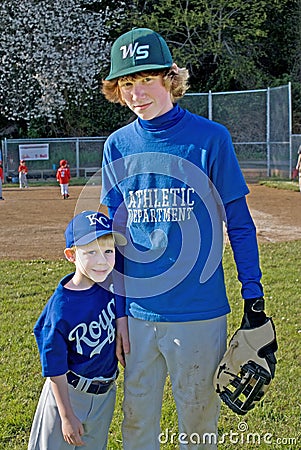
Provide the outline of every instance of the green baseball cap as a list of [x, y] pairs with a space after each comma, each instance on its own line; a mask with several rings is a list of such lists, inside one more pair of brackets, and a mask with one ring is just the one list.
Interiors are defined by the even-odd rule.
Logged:
[[111, 65], [110, 72], [106, 80], [110, 80], [138, 72], [152, 70], [162, 69], [171, 67], [173, 63], [172, 57], [169, 49], [164, 39], [156, 32], [147, 28], [135, 28], [130, 31], [122, 35], [113, 43], [111, 51]]

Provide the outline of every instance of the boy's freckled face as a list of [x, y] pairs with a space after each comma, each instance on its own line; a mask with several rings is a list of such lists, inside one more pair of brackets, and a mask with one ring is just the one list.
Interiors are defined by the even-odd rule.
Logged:
[[115, 248], [113, 239], [111, 240], [107, 239], [102, 242], [102, 240], [98, 239], [86, 245], [76, 247], [76, 258], [75, 263], [77, 272], [80, 272], [84, 278], [85, 277], [97, 283], [103, 282], [112, 271], [115, 263]]
[[173, 106], [170, 93], [163, 84], [162, 75], [152, 76], [150, 75], [145, 77], [140, 77], [136, 79], [121, 78], [118, 82], [122, 97], [127, 106], [139, 117], [144, 120], [149, 120], [162, 115], [169, 111]]

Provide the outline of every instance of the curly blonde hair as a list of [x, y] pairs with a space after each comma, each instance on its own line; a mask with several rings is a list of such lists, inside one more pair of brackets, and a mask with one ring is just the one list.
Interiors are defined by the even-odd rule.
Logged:
[[113, 103], [119, 103], [124, 106], [126, 104], [122, 97], [119, 85], [119, 81], [131, 81], [144, 78], [150, 75], [153, 76], [162, 75], [163, 84], [170, 93], [173, 102], [184, 96], [185, 93], [189, 87], [188, 82], [189, 75], [187, 68], [180, 68], [174, 63], [169, 69], [146, 71], [135, 73], [111, 80], [102, 80], [102, 92], [107, 100]]

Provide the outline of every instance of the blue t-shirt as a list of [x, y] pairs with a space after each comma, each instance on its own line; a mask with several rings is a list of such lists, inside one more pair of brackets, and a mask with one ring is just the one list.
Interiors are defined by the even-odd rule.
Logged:
[[55, 291], [49, 300], [34, 327], [34, 332], [39, 350], [43, 376], [47, 377], [63, 375], [69, 370], [87, 378], [100, 377], [112, 377], [117, 370], [117, 361], [115, 353], [115, 303], [114, 296], [108, 286], [104, 287], [95, 283], [89, 290], [77, 291], [68, 289], [63, 286], [72, 278], [73, 274], [69, 274], [61, 280]]
[[226, 219], [223, 206], [243, 197], [249, 192], [238, 163], [229, 132], [224, 126], [184, 110], [177, 105], [169, 113], [149, 121], [137, 120], [112, 134], [105, 143], [103, 162], [102, 202], [115, 214], [114, 221], [120, 227], [124, 224], [128, 231], [130, 239], [124, 250], [124, 261], [126, 304], [126, 313], [140, 319], [156, 321], [184, 321], [208, 319], [226, 314], [230, 310], [226, 294], [222, 264], [223, 242], [223, 223]]

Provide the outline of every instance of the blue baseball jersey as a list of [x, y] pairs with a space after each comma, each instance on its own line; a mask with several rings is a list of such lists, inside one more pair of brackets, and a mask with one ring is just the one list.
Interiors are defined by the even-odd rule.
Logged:
[[[224, 126], [182, 109], [177, 105], [164, 115], [149, 121], [138, 119], [112, 134], [105, 143], [102, 174], [103, 183], [101, 201], [108, 206], [118, 224], [127, 228], [129, 235], [129, 242], [124, 251], [124, 267], [127, 314], [140, 319], [156, 321], [185, 321], [209, 319], [224, 315], [230, 311], [225, 286], [222, 264], [223, 242], [223, 225], [226, 221], [225, 206], [245, 197], [249, 191], [240, 169], [229, 132]], [[259, 281], [261, 274], [258, 270], [254, 282], [256, 291], [261, 292]]]
[[69, 290], [63, 286], [72, 278], [73, 272], [62, 279], [46, 305], [34, 327], [34, 332], [39, 350], [43, 376], [47, 377], [63, 375], [69, 370], [87, 378], [100, 377], [111, 377], [117, 371], [117, 360], [115, 354], [115, 299], [109, 285], [101, 285], [96, 283], [89, 289], [82, 291]]

